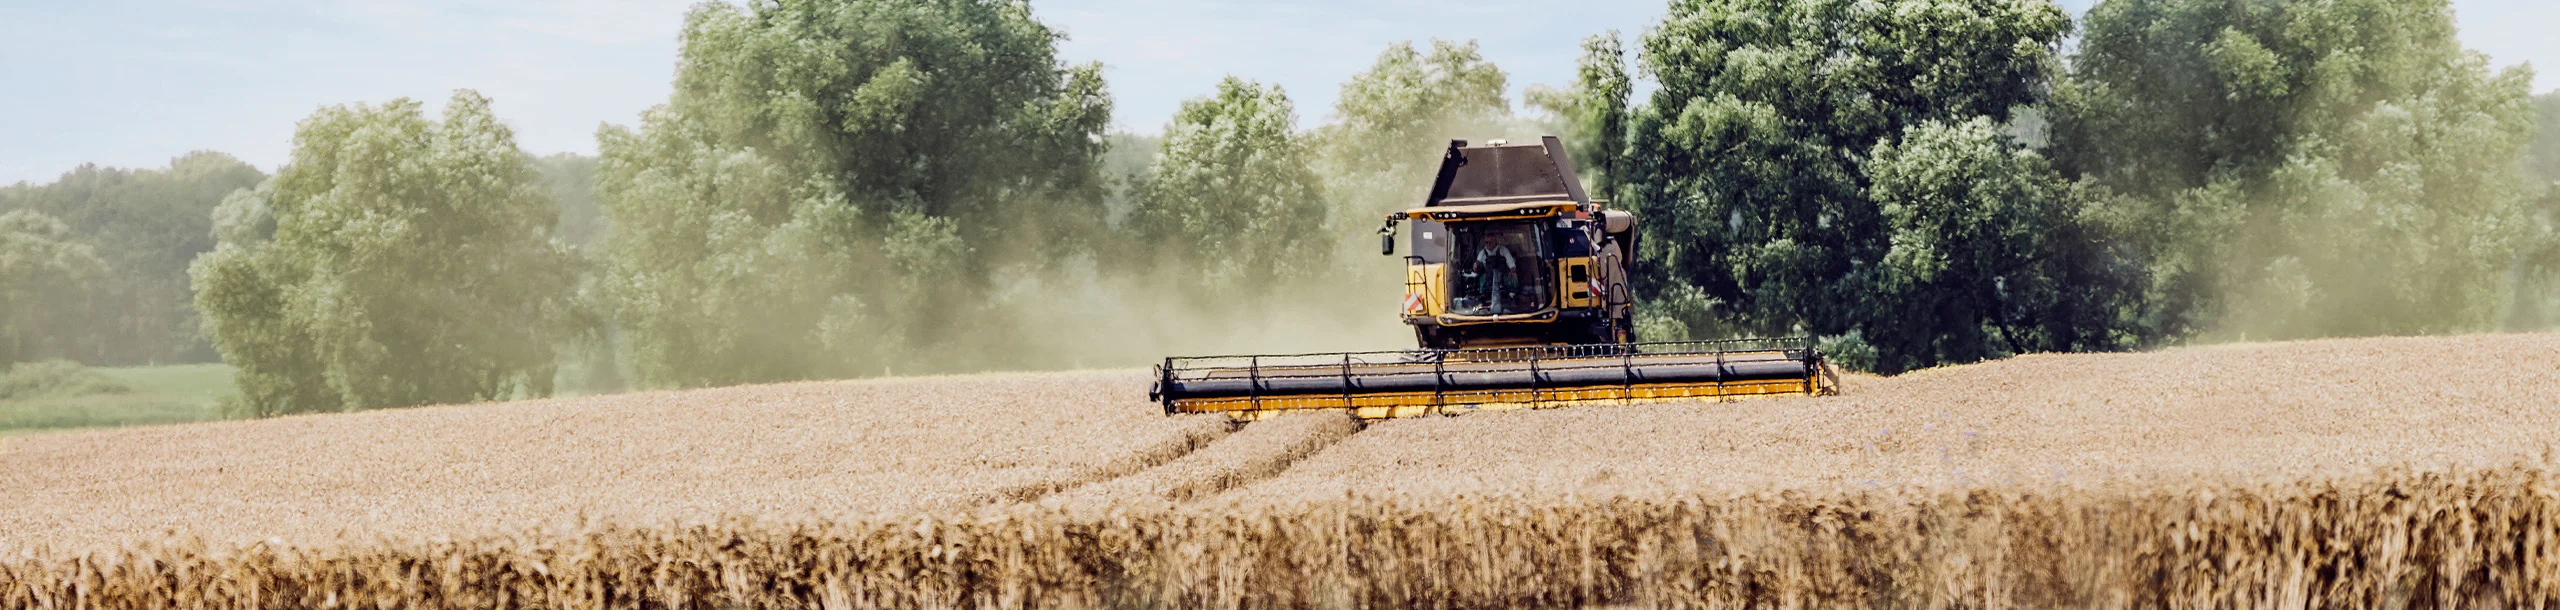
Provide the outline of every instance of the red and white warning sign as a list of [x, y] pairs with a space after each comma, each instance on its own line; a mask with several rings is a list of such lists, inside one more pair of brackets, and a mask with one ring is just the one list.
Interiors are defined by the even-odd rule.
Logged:
[[1422, 294], [1417, 292], [1407, 292], [1404, 297], [1404, 310], [1408, 313], [1413, 313], [1418, 314], [1425, 312], [1425, 306]]

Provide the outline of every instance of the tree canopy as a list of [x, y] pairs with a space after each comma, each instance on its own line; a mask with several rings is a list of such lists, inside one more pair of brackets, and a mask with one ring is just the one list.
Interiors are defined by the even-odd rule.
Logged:
[[625, 335], [625, 358], [643, 384], [686, 386], [855, 374], [896, 363], [924, 369], [961, 365], [959, 340], [982, 314], [991, 279], [1006, 265], [1044, 265], [1070, 260], [1105, 222], [1097, 163], [1110, 110], [1097, 65], [1063, 66], [1054, 58], [1058, 33], [1033, 19], [1027, 5], [989, 0], [859, 1], [836, 3], [702, 4], [687, 14], [674, 93], [666, 104], [646, 112], [637, 130], [611, 126], [599, 131], [598, 193], [613, 229], [605, 247], [604, 284]]
[[1875, 351], [1871, 369], [1894, 371], [2040, 351], [2107, 349], [2135, 344], [2123, 308], [2138, 287], [2139, 271], [2102, 247], [2116, 240], [2108, 228], [2085, 218], [2085, 207], [2046, 160], [2009, 137], [1987, 116], [1958, 123], [1929, 122], [1912, 127], [1899, 140], [1879, 144], [1868, 159], [1869, 197], [1880, 209], [1887, 244], [1868, 287], [1866, 322], [1854, 330]]
[[1341, 86], [1331, 122], [1315, 131], [1316, 163], [1339, 222], [1329, 228], [1338, 243], [1351, 245], [1339, 252], [1352, 255], [1375, 247], [1367, 232], [1386, 213], [1420, 205], [1447, 143], [1453, 139], [1500, 137], [1510, 116], [1507, 73], [1483, 57], [1476, 43], [1432, 40], [1427, 54], [1406, 41], [1388, 46], [1368, 70], [1354, 75]]
[[18, 209], [44, 214], [65, 224], [67, 239], [88, 246], [111, 270], [78, 287], [94, 297], [80, 313], [51, 322], [44, 332], [54, 336], [45, 352], [23, 355], [28, 358], [65, 358], [93, 364], [135, 364], [209, 361], [217, 357], [200, 335], [187, 281], [187, 264], [214, 245], [210, 225], [211, 211], [226, 195], [264, 180], [264, 173], [228, 155], [200, 150], [175, 159], [165, 168], [135, 170], [82, 165], [49, 184], [0, 187], [0, 213]]
[[265, 186], [230, 197], [217, 212], [224, 241], [193, 264], [197, 306], [205, 313], [208, 335], [237, 373], [241, 396], [233, 410], [248, 415], [363, 409], [497, 399], [550, 393], [556, 345], [564, 340], [573, 268], [568, 248], [551, 237], [557, 213], [531, 161], [480, 95], [464, 89], [446, 103], [441, 121], [430, 121], [415, 100], [327, 107], [297, 126], [292, 161]]
[[[1651, 309], [1674, 318], [1688, 335], [1913, 335], [1978, 343], [1988, 315], [2013, 306], [1974, 301], [1963, 314], [1912, 316], [1904, 308], [1949, 307], [1882, 298], [1888, 291], [1922, 284], [1971, 298], [1998, 294], [2001, 275], [1932, 275], [1960, 252], [1916, 249], [1941, 238], [1961, 241], [2056, 232], [2051, 226], [1951, 227], [1924, 216], [1934, 213], [1991, 212], [1981, 220], [2008, 222], [2065, 221], [2077, 213], [2005, 213], [2010, 203], [1963, 199], [2022, 197], [2053, 199], [2062, 190], [2057, 179], [2029, 164], [2006, 161], [2006, 145], [1986, 142], [1977, 122], [2004, 123], [2033, 102], [2057, 65], [2058, 44], [2071, 25], [2058, 6], [2036, 0], [1681, 0], [1644, 42], [1646, 67], [1661, 82], [1647, 106], [1632, 117], [1621, 193], [1645, 221], [1639, 270]], [[1934, 341], [1895, 341], [1877, 346], [1884, 370], [1985, 355], [1982, 346], [1933, 346]], [[2003, 181], [1973, 192], [1948, 192], [1940, 177], [1980, 175]], [[1899, 183], [1876, 189], [1873, 156], [1881, 150]], [[1988, 210], [1890, 208], [1878, 196], [1912, 198], [1906, 205], [1989, 206]], [[1914, 133], [1935, 136], [1918, 150], [1899, 149], [1902, 138]], [[2024, 268], [2015, 260], [1974, 264], [1971, 271]], [[2105, 336], [2094, 330], [2053, 335], [2053, 341]], [[1920, 235], [1937, 229], [1977, 231], [1974, 235]], [[2039, 343], [2016, 349], [2062, 349], [2082, 346]], [[2021, 256], [2034, 247], [2022, 246], [2000, 256]], [[1901, 245], [1901, 266], [1887, 264]]]
[[1560, 137], [1566, 144], [1594, 197], [1615, 200], [1617, 192], [1617, 177], [1624, 173], [1618, 165], [1626, 147], [1627, 122], [1634, 81], [1626, 70], [1626, 56], [1617, 31], [1612, 31], [1584, 39], [1582, 57], [1578, 60], [1575, 81], [1569, 88], [1561, 90], [1543, 86], [1531, 87], [1526, 94], [1528, 104], [1554, 116]]
[[2519, 160], [2532, 136], [2528, 70], [2491, 71], [2484, 56], [2461, 48], [2446, 0], [2342, 0], [2331, 2], [2227, 2], [2220, 0], [2111, 0], [2094, 8], [2071, 73], [2054, 106], [2054, 155], [2062, 169], [2105, 190], [2109, 212], [2145, 229], [2129, 237], [2153, 275], [2143, 318], [2161, 335], [2235, 334], [2279, 338], [2350, 334], [2427, 333], [2489, 328], [2511, 299], [2506, 270], [2513, 262], [2525, 222]]
[[1295, 112], [1283, 90], [1230, 77], [1219, 84], [1215, 95], [1186, 101], [1165, 128], [1161, 155], [1154, 161], [1132, 224], [1149, 243], [1170, 245], [1178, 255], [1157, 258], [1188, 267], [1207, 294], [1219, 294], [1230, 303], [1234, 295], [1262, 292], [1306, 278], [1328, 266], [1327, 208], [1320, 179], [1310, 167], [1310, 151], [1294, 132]]
[[61, 328], [79, 326], [99, 300], [94, 288], [110, 269], [89, 245], [73, 240], [70, 227], [60, 220], [36, 211], [20, 209], [0, 213], [0, 363], [34, 361], [72, 351], [77, 335], [61, 332]]

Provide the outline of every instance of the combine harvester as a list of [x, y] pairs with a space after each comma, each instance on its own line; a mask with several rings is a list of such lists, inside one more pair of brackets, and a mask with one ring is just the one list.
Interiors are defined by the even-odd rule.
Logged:
[[1367, 419], [1593, 404], [1836, 393], [1837, 379], [1810, 338], [1639, 343], [1633, 336], [1628, 269], [1637, 251], [1634, 215], [1604, 208], [1586, 195], [1559, 140], [1549, 136], [1536, 145], [1450, 143], [1425, 206], [1389, 215], [1381, 229], [1382, 254], [1393, 255], [1399, 223], [1415, 225], [1406, 272], [1403, 320], [1415, 330], [1419, 350], [1166, 359], [1151, 395], [1169, 414], [1222, 413], [1247, 421], [1286, 411], [1339, 410]]

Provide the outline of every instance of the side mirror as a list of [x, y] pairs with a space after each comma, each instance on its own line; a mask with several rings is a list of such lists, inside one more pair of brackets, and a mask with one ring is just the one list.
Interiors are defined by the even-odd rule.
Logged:
[[1381, 254], [1391, 256], [1395, 253], [1395, 236], [1392, 232], [1386, 231], [1382, 231], [1380, 235], [1381, 241]]

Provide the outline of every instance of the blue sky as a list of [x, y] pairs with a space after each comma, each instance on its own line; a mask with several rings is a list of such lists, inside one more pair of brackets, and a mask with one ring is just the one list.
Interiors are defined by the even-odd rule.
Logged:
[[[50, 180], [84, 161], [124, 167], [156, 167], [192, 149], [224, 150], [270, 171], [287, 157], [293, 123], [322, 105], [412, 97], [438, 104], [458, 87], [487, 93], [530, 151], [591, 153], [597, 125], [629, 122], [667, 95], [681, 15], [691, 0], [242, 0], [38, 2], [0, 1], [0, 143], [0, 183]], [[1304, 125], [1323, 121], [1342, 79], [1363, 69], [1392, 41], [1478, 39], [1486, 55], [1511, 74], [1513, 89], [1568, 81], [1581, 37], [1613, 28], [1635, 37], [1662, 15], [1659, 0], [1303, 0], [1268, 2], [1211, 2], [1188, 0], [1034, 0], [1036, 14], [1071, 37], [1061, 49], [1068, 60], [1104, 62], [1123, 130], [1155, 132], [1183, 99], [1203, 94], [1228, 73], [1281, 85], [1298, 102]], [[2466, 44], [2503, 65], [2560, 66], [2560, 4], [2543, 0], [2454, 0]], [[2542, 73], [2537, 91], [2560, 85], [2560, 78]], [[2076, 13], [2094, 0], [2062, 0]]]

